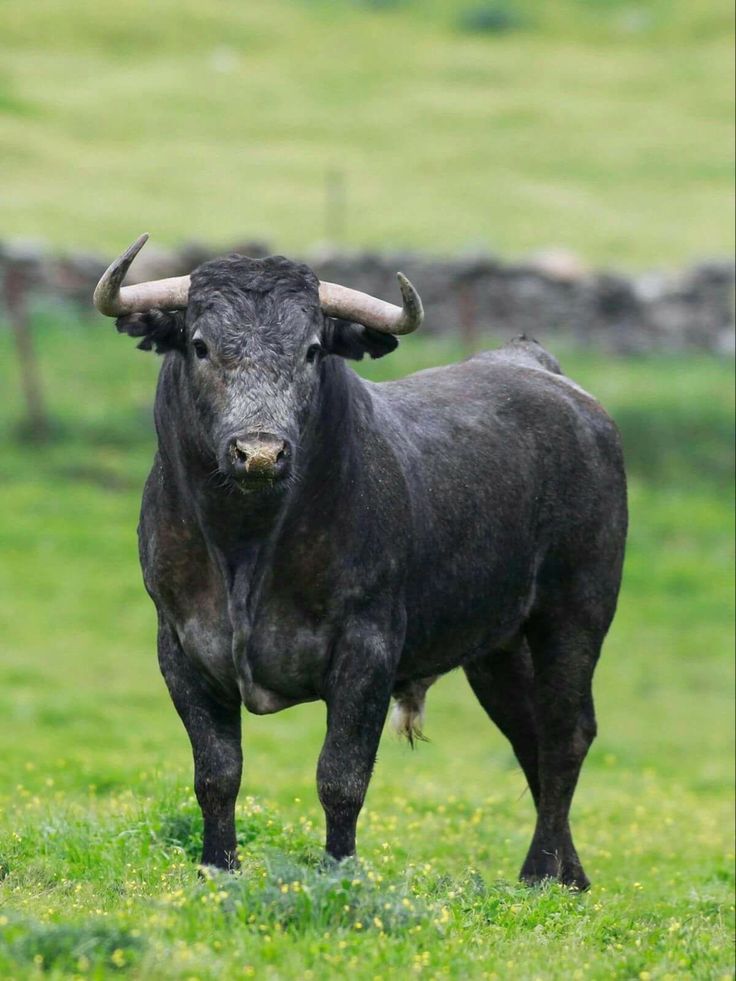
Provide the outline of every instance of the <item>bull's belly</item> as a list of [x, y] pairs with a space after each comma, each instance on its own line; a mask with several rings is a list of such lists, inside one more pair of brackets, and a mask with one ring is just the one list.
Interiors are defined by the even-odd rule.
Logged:
[[442, 675], [462, 665], [469, 659], [482, 651], [498, 650], [511, 643], [519, 634], [521, 625], [517, 624], [502, 632], [492, 631], [479, 627], [474, 630], [465, 630], [446, 632], [428, 638], [421, 642], [408, 641], [404, 648], [398, 667], [397, 683], [420, 679], [433, 675]]
[[533, 601], [533, 592], [520, 590], [511, 602], [507, 596], [504, 603], [481, 602], [470, 611], [458, 607], [436, 608], [430, 618], [424, 611], [408, 615], [406, 639], [398, 669], [397, 681], [402, 682], [446, 673], [460, 666], [470, 658], [481, 652], [503, 649], [516, 641], [522, 632]]

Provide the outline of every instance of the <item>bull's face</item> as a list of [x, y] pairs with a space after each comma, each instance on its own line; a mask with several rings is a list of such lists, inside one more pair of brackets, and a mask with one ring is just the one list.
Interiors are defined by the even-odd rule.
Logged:
[[183, 381], [187, 418], [192, 437], [221, 474], [245, 492], [273, 492], [284, 488], [299, 470], [300, 448], [326, 376], [325, 360], [332, 356], [362, 357], [366, 353], [378, 358], [397, 347], [395, 336], [326, 316], [320, 306], [319, 282], [309, 267], [279, 257], [257, 260], [232, 255], [203, 264], [191, 276], [186, 312], [169, 314], [153, 311], [119, 318], [118, 329], [143, 338], [139, 347], [169, 352], [182, 360], [179, 376]]

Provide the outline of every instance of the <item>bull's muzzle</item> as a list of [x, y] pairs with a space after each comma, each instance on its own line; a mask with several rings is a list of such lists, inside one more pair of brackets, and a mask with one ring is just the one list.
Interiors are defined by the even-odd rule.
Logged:
[[244, 435], [233, 437], [228, 444], [227, 463], [231, 476], [242, 482], [274, 482], [287, 476], [290, 466], [291, 453], [289, 444], [286, 440], [268, 433], [249, 433]]

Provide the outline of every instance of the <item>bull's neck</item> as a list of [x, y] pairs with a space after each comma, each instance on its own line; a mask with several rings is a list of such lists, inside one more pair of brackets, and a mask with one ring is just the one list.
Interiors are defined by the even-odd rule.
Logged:
[[370, 398], [364, 383], [340, 357], [334, 356], [326, 359], [322, 366], [322, 375], [317, 404], [314, 408], [302, 438], [299, 454], [299, 474], [288, 508], [292, 515], [330, 515], [332, 509], [349, 494], [349, 484], [355, 480], [370, 410]]
[[215, 458], [198, 442], [193, 428], [186, 424], [195, 410], [176, 361], [164, 364], [157, 394], [156, 417], [161, 465], [167, 495], [184, 521], [197, 521], [208, 542], [225, 555], [246, 555], [275, 539], [284, 526], [291, 526], [295, 516], [329, 515], [347, 489], [345, 485], [360, 445], [356, 432], [365, 416], [370, 399], [361, 380], [339, 357], [330, 357], [323, 363], [321, 384], [297, 453], [295, 476], [283, 493], [244, 494], [219, 475]]

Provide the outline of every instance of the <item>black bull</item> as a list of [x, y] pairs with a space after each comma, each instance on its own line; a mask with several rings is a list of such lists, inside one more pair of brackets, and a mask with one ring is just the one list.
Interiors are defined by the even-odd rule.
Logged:
[[535, 343], [521, 339], [453, 365], [380, 385], [362, 381], [344, 359], [387, 355], [398, 343], [390, 336], [322, 315], [312, 270], [280, 258], [254, 260], [233, 256], [208, 262], [193, 273], [187, 313], [151, 312], [120, 317], [117, 329], [142, 338], [141, 347], [165, 353], [155, 403], [158, 449], [143, 497], [139, 534], [144, 580], [158, 610], [160, 667], [193, 746], [196, 794], [204, 815], [203, 863], [231, 869], [237, 865], [234, 811], [242, 770], [240, 708], [263, 714], [319, 698], [327, 705], [327, 733], [317, 767], [318, 792], [326, 816], [326, 851], [337, 860], [354, 852], [357, 818], [365, 797], [390, 699], [396, 697], [399, 725], [410, 738], [418, 731], [425, 692], [435, 678], [461, 665], [482, 707], [510, 741], [537, 805], [536, 830], [520, 876], [530, 883], [550, 877], [580, 889], [589, 884], [572, 842], [568, 813], [582, 763], [596, 730], [590, 682], [617, 602], [627, 521], [624, 469], [617, 431], [597, 401], [563, 375], [554, 359]]

